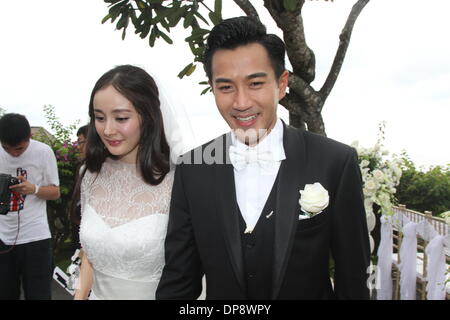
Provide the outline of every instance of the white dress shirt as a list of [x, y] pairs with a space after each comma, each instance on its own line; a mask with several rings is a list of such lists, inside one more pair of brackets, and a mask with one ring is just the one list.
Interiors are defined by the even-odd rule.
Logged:
[[273, 161], [268, 167], [263, 168], [257, 163], [250, 163], [244, 168], [240, 170], [234, 169], [235, 184], [237, 201], [243, 218], [246, 224], [246, 232], [251, 232], [255, 226], [261, 214], [275, 181], [282, 161], [286, 158], [283, 145], [283, 125], [280, 119], [277, 119], [275, 126], [267, 136], [260, 142], [256, 146], [250, 147], [243, 143], [233, 134], [231, 135], [232, 139], [232, 144], [235, 148], [240, 150], [257, 149], [257, 152], [263, 152], [269, 149], [272, 153]]

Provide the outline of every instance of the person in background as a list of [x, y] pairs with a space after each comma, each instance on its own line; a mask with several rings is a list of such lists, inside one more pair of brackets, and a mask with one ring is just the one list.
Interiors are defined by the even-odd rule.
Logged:
[[[79, 227], [81, 219], [81, 212], [80, 195], [79, 188], [77, 191], [74, 186], [74, 190], [71, 201], [70, 216], [70, 220], [72, 224], [72, 242], [76, 250], [80, 248], [79, 235]], [[80, 168], [84, 161], [85, 157], [85, 153], [87, 138], [88, 129], [88, 125], [84, 125], [78, 129], [77, 134], [77, 145], [79, 153], [79, 161], [80, 163], [77, 168], [75, 175], [75, 182], [78, 177], [80, 172]]]
[[22, 286], [25, 299], [51, 299], [51, 288], [53, 260], [52, 258], [51, 235], [47, 218], [46, 200], [55, 200], [60, 197], [59, 180], [56, 158], [53, 151], [48, 145], [31, 139], [31, 129], [28, 121], [25, 116], [13, 113], [4, 115], [0, 120], [0, 173], [9, 174], [18, 178], [21, 182], [10, 187], [14, 194], [9, 213], [5, 215], [0, 215], [0, 300], [10, 299], [14, 300], [20, 298]]
[[85, 126], [80, 127], [77, 132], [77, 144], [79, 152], [79, 157], [81, 163], [85, 158], [85, 154], [87, 138], [88, 130], [88, 125], [83, 125]]

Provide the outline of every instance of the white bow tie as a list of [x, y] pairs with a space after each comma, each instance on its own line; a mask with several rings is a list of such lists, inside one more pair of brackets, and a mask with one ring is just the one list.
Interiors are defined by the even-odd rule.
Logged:
[[259, 166], [264, 169], [270, 169], [276, 161], [273, 154], [271, 150], [260, 150], [257, 148], [248, 149], [244, 150], [231, 145], [229, 148], [229, 154], [230, 160], [232, 164], [237, 171], [244, 169], [248, 164], [253, 163], [258, 163]]

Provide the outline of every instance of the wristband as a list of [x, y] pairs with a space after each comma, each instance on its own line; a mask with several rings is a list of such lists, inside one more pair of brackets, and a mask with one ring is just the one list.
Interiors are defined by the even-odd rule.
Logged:
[[39, 191], [40, 186], [39, 185], [35, 185], [35, 190], [34, 195], [36, 195]]

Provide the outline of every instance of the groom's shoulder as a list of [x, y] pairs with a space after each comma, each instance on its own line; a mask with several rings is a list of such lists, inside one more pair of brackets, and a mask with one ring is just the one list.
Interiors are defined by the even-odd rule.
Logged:
[[346, 155], [356, 152], [354, 148], [348, 145], [325, 136], [302, 129], [295, 128], [290, 126], [289, 129], [294, 130], [300, 137], [304, 141], [306, 149], [310, 152], [316, 151], [322, 153], [333, 155]]

